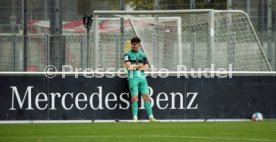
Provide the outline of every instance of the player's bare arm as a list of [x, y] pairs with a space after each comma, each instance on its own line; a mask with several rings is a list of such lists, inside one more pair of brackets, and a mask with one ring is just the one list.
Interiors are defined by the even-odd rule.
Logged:
[[132, 63], [128, 61], [126, 62], [125, 63], [125, 64], [128, 70], [141, 70], [142, 67], [142, 69], [146, 66], [142, 64], [135, 65], [137, 64], [130, 64]]
[[140, 70], [147, 71], [149, 69], [149, 65], [147, 64], [138, 64], [141, 66], [137, 69]]

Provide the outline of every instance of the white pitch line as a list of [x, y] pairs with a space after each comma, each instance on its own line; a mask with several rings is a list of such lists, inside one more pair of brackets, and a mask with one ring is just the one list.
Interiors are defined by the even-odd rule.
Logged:
[[[51, 124], [58, 123], [106, 123], [127, 122], [133, 122], [133, 120], [5, 120], [1, 121], [0, 119], [0, 124], [40, 124], [47, 123]], [[208, 120], [202, 119], [174, 119], [162, 120], [162, 119], [157, 121], [162, 122], [235, 122], [252, 121], [249, 119], [206, 119]], [[147, 120], [140, 120], [137, 122], [150, 122]]]
[[167, 135], [99, 135], [95, 136], [91, 135], [92, 136], [33, 136], [19, 137], [13, 136], [9, 137], [0, 137], [0, 139], [46, 139], [69, 138], [79, 138], [77, 139], [86, 138], [177, 138], [196, 139], [200, 139], [211, 140], [230, 141], [240, 141], [259, 142], [276, 142], [276, 140], [264, 139], [259, 139], [245, 138], [241, 138], [217, 137], [199, 136], [185, 136]]

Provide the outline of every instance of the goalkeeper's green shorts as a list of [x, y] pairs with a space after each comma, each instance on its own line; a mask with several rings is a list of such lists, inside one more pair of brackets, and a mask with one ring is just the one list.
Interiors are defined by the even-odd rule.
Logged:
[[139, 91], [140, 91], [141, 95], [149, 95], [149, 89], [148, 84], [146, 78], [129, 78], [128, 80], [129, 88], [131, 96], [137, 96]]

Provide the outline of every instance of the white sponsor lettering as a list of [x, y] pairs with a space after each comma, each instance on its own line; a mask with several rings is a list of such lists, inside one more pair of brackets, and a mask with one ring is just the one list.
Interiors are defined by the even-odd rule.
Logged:
[[[20, 88], [20, 92], [16, 86], [9, 86], [12, 90], [11, 95], [12, 99], [11, 106], [9, 110], [15, 110], [19, 109], [26, 110], [35, 110], [33, 109], [42, 110], [47, 110], [45, 109], [54, 110], [60, 109], [69, 110], [73, 109], [82, 110], [90, 109], [95, 110], [100, 110], [104, 109], [113, 110], [117, 109], [121, 110], [125, 110], [130, 108], [130, 100], [128, 100], [130, 96], [128, 92], [123, 92], [119, 94], [112, 92], [108, 92], [105, 94], [103, 94], [103, 86], [98, 86], [97, 91], [92, 93], [80, 92], [67, 92], [63, 93], [59, 92], [51, 92], [48, 94], [44, 92], [36, 92], [36, 94], [33, 93], [34, 86], [28, 86], [23, 92]], [[198, 92], [189, 92], [185, 94], [178, 92], [173, 92], [169, 93], [163, 92], [154, 92], [153, 88], [149, 87], [149, 95], [151, 99], [151, 105], [152, 107], [156, 106], [158, 109], [163, 110], [169, 109], [173, 110], [176, 109], [198, 109], [198, 104], [196, 100], [198, 96]], [[144, 109], [144, 101], [141, 95], [140, 104], [140, 109]], [[61, 104], [61, 106], [56, 106], [56, 104]], [[153, 99], [153, 95], [155, 97], [156, 94], [156, 99]]]

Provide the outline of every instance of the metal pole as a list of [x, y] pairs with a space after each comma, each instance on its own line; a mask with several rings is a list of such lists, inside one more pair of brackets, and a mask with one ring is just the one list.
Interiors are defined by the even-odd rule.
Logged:
[[[124, 43], [125, 37], [124, 29], [125, 31], [124, 22], [125, 20], [122, 16], [120, 19], [120, 34], [121, 32], [120, 39], [120, 45], [118, 49], [117, 47], [117, 62], [116, 66], [117, 68], [121, 67], [121, 63], [122, 63], [120, 59], [121, 59], [121, 55], [123, 54], [123, 50], [125, 42]], [[123, 11], [125, 10], [125, 2], [124, 0], [120, 0], [120, 10]]]
[[246, 12], [250, 18], [250, 0], [246, 0]]
[[[112, 35], [115, 37], [115, 45], [117, 46], [115, 46], [117, 54], [116, 53], [116, 63], [117, 61], [116, 68], [117, 68], [121, 65], [119, 64], [123, 62], [119, 62], [121, 61], [120, 55], [119, 57], [118, 53], [120, 53], [120, 48], [123, 47], [122, 42], [121, 34], [119, 34], [116, 33]], [[102, 56], [100, 56], [100, 58], [99, 62], [101, 62]], [[101, 52], [101, 49], [99, 49], [100, 51], [98, 52]]]
[[[87, 37], [89, 36], [88, 31], [88, 29], [86, 28], [90, 28], [89, 27], [85, 27], [86, 29], [87, 30], [86, 34], [86, 38], [83, 38], [83, 39], [85, 42], [85, 48], [84, 45], [82, 49], [81, 47], [81, 68], [88, 68], [88, 55], [89, 57], [88, 52], [88, 42], [89, 42]], [[83, 15], [87, 17], [86, 8], [86, 0], [83, 0]]]
[[[85, 54], [80, 55], [82, 56], [82, 58], [86, 59], [86, 62], [84, 61], [86, 63], [86, 67], [90, 67], [91, 65], [91, 54], [90, 39], [90, 30], [92, 22], [93, 22], [92, 15], [86, 15], [83, 17], [83, 21], [84, 27], [85, 27], [87, 32], [86, 33], [86, 50]], [[84, 57], [81, 55], [86, 55], [86, 57]]]
[[232, 10], [232, 0], [227, 0], [227, 10]]
[[23, 24], [22, 22], [23, 26], [23, 70], [26, 71], [27, 71], [27, 39], [28, 41], [27, 34], [27, 0], [22, 0], [22, 17], [23, 21], [22, 19]]
[[192, 33], [192, 37], [191, 52], [191, 60], [190, 65], [191, 63], [191, 68], [194, 68], [195, 66], [195, 53], [196, 39], [196, 33], [194, 33], [196, 32]]
[[190, 0], [190, 9], [195, 9], [196, 8], [195, 1], [196, 0]]
[[[214, 9], [197, 9], [195, 10], [168, 10], [170, 11], [166, 10], [155, 10], [157, 11], [143, 10], [129, 11], [126, 13], [131, 14], [149, 14], [149, 12], [152, 14], [175, 14], [186, 13], [184, 14], [193, 13], [193, 14], [200, 13], [206, 13], [211, 12], [209, 11]], [[102, 10], [100, 11], [96, 10], [92, 13], [97, 14], [120, 14], [124, 15], [126, 14], [125, 11], [109, 11], [111, 10], [103, 11]], [[233, 12], [243, 12], [239, 10], [233, 10], [235, 11], [230, 11]]]
[[93, 56], [94, 62], [93, 60], [94, 69], [96, 69], [98, 65], [96, 64], [98, 64], [97, 57], [98, 51], [97, 53], [98, 43], [98, 15], [94, 13], [93, 28], [94, 34], [93, 38], [94, 36], [93, 41], [93, 52], [94, 50], [93, 55]]
[[80, 35], [80, 67], [83, 68], [84, 68], [83, 65], [83, 41], [84, 43], [83, 39], [83, 35]]
[[46, 46], [47, 51], [46, 55], [47, 53], [47, 65], [50, 65], [50, 39], [51, 39], [50, 35], [47, 34], [46, 37], [46, 44], [47, 48]]
[[120, 0], [120, 10], [125, 10], [125, 1], [124, 0]]
[[[232, 64], [233, 67], [234, 65], [234, 57], [235, 59], [234, 53], [233, 55], [235, 49], [234, 48], [235, 41], [234, 38], [233, 40], [234, 36], [233, 37], [234, 33], [232, 33], [230, 29], [231, 29], [231, 26], [233, 26], [232, 23], [232, 13], [227, 13], [227, 34], [228, 32], [227, 37], [227, 51], [228, 61], [228, 65]], [[227, 10], [232, 10], [232, 0], [227, 0]]]
[[16, 70], [16, 36], [17, 35], [13, 34], [13, 66], [15, 72]]
[[48, 2], [47, 1], [49, 0], [45, 0], [45, 4], [44, 2], [45, 7], [44, 20], [48, 20], [47, 16], [48, 12]]
[[210, 54], [208, 54], [209, 60], [209, 64], [210, 66], [209, 65], [210, 69], [213, 63], [214, 65], [214, 31], [215, 33], [214, 28], [214, 10], [210, 10], [209, 13], [209, 49], [208, 53]]
[[178, 44], [178, 52], [179, 56], [178, 54], [179, 58], [179, 63], [177, 64], [182, 65], [183, 63], [182, 64], [183, 60], [183, 54], [182, 39], [182, 24], [181, 17], [179, 18], [177, 18], [177, 34], [178, 42], [177, 40]]
[[15, 7], [15, 0], [12, 0], [12, 13], [10, 19], [11, 26], [12, 32], [13, 33], [17, 32], [16, 31], [16, 20]]
[[160, 1], [159, 0], [155, 0], [154, 3], [154, 10], [159, 10], [160, 8]]
[[50, 40], [50, 60], [50, 64], [55, 66], [59, 72], [62, 68], [62, 65], [64, 65], [65, 61], [65, 39], [62, 35], [62, 16], [61, 1], [63, 0], [58, 0], [52, 1], [54, 0], [49, 0], [49, 8], [48, 6], [50, 13], [49, 11], [50, 19], [50, 35], [51, 33]]
[[86, 67], [90, 68], [91, 67], [91, 63], [90, 59], [91, 55], [90, 44], [90, 28], [87, 28], [87, 34], [86, 39], [87, 43], [86, 41], [87, 45], [87, 54], [86, 59], [87, 57], [86, 61], [87, 59], [87, 66]]
[[272, 51], [271, 53], [272, 49], [272, 0], [267, 0], [267, 57], [270, 64], [271, 64], [272, 58]]
[[[157, 37], [159, 30], [159, 22], [158, 17], [159, 16], [155, 15], [155, 28], [154, 26], [155, 32], [153, 34], [154, 41], [153, 42], [154, 53], [153, 56], [154, 54], [153, 61], [153, 65], [157, 67], [158, 69], [159, 67], [159, 65], [157, 65], [157, 47], [158, 49], [157, 45], [158, 41], [158, 35]], [[159, 0], [155, 0], [154, 5], [154, 10], [159, 10]]]
[[264, 34], [265, 36], [264, 31], [264, 27], [265, 29], [264, 24], [264, 20], [263, 20], [265, 15], [264, 8], [265, 7], [264, 4], [264, 0], [261, 0], [261, 18], [262, 16], [261, 21], [261, 35], [262, 33], [261, 38], [262, 46], [264, 49], [264, 39], [265, 41]]

